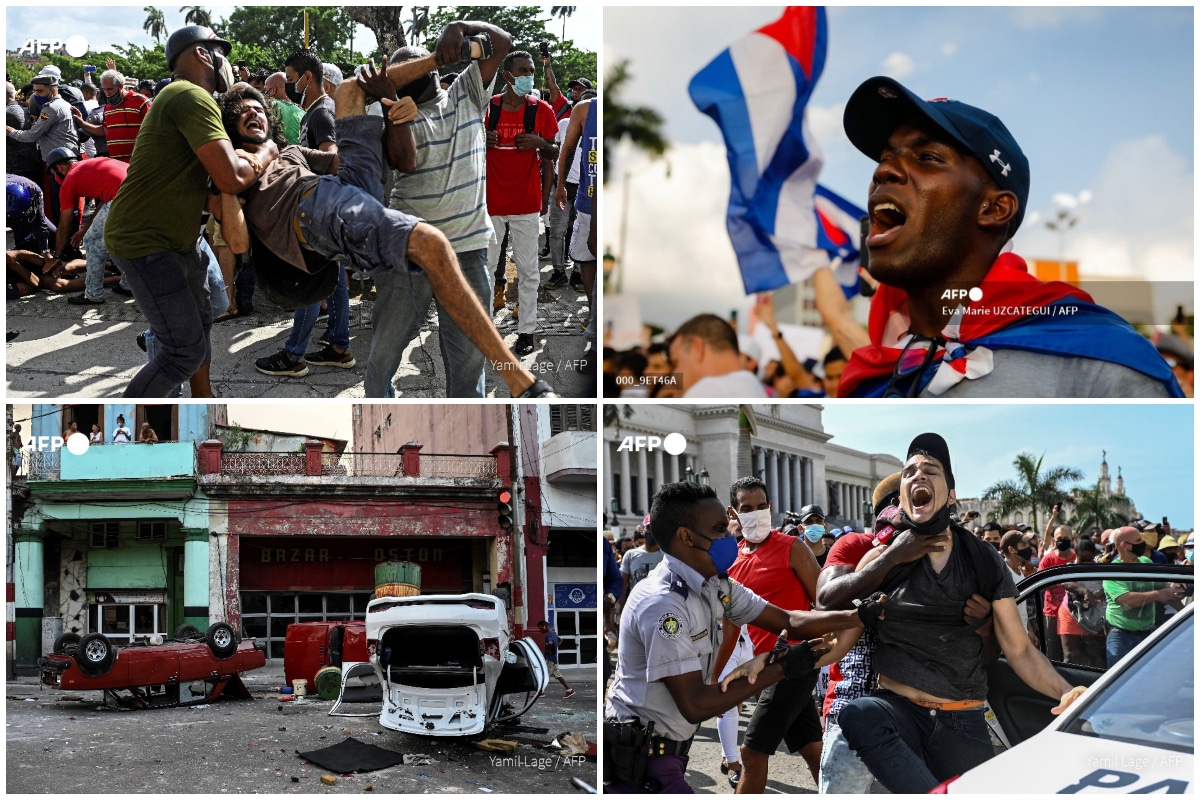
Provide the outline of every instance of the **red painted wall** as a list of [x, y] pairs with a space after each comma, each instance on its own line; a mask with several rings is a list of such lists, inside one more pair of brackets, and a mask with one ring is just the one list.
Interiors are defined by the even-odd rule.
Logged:
[[498, 528], [495, 501], [475, 502], [454, 500], [443, 502], [402, 500], [384, 501], [362, 498], [356, 499], [311, 501], [279, 499], [273, 500], [231, 500], [229, 504], [229, 533], [249, 535], [319, 536], [498, 536], [502, 531]]

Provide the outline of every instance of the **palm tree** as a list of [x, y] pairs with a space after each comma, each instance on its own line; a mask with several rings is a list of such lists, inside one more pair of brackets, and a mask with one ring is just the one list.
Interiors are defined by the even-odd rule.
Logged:
[[212, 28], [212, 22], [211, 13], [202, 7], [198, 6], [185, 6], [180, 8], [180, 12], [186, 12], [184, 22], [189, 25], [197, 25]]
[[578, 7], [551, 7], [551, 18], [558, 17], [562, 19], [563, 25], [563, 31], [562, 40], [566, 40], [565, 33], [565, 28], [566, 20], [573, 15], [577, 8]]
[[409, 42], [417, 42], [427, 29], [429, 24], [429, 17], [430, 7], [427, 6], [423, 7], [413, 6], [411, 9], [411, 19], [406, 25]]
[[617, 434], [620, 435], [620, 424], [622, 418], [628, 419], [633, 416], [634, 410], [631, 405], [606, 404], [603, 409], [603, 427], [613, 427]]
[[738, 406], [738, 440], [736, 460], [736, 473], [738, 477], [754, 475], [752, 452], [752, 437], [756, 432], [756, 421], [752, 405], [743, 404]]
[[161, 43], [161, 39], [168, 34], [164, 13], [154, 6], [148, 6], [143, 9], [148, 15], [143, 26], [144, 31], [150, 35], [155, 39], [156, 44]]
[[1038, 530], [1038, 508], [1050, 509], [1053, 505], [1070, 499], [1068, 493], [1060, 485], [1065, 482], [1082, 480], [1083, 473], [1077, 469], [1066, 467], [1055, 467], [1042, 473], [1043, 455], [1035, 460], [1032, 454], [1022, 452], [1015, 458], [1013, 464], [1017, 472], [1017, 480], [1000, 481], [987, 489], [982, 497], [999, 501], [992, 515], [1002, 517], [1014, 511], [1029, 509], [1032, 513], [1032, 528]]
[[1103, 530], [1117, 527], [1128, 523], [1130, 519], [1116, 508], [1126, 500], [1122, 496], [1104, 493], [1098, 480], [1094, 489], [1085, 489], [1078, 486], [1074, 491], [1074, 515], [1070, 524], [1077, 533], [1096, 528]]
[[628, 60], [617, 62], [606, 75], [603, 97], [604, 145], [605, 182], [614, 173], [609, 156], [609, 146], [627, 137], [637, 147], [655, 158], [661, 156], [669, 146], [661, 131], [664, 119], [656, 110], [646, 107], [628, 107], [621, 104], [619, 97], [622, 86], [629, 81]]

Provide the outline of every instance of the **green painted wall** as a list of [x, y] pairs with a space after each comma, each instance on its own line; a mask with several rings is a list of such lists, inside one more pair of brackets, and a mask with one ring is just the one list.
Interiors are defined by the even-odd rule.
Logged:
[[81, 455], [76, 456], [64, 449], [61, 456], [61, 468], [60, 475], [62, 480], [106, 480], [115, 478], [134, 479], [194, 475], [195, 445], [191, 442], [161, 442], [153, 445], [147, 444], [109, 445], [89, 448]]
[[88, 570], [87, 585], [89, 590], [102, 589], [165, 589], [167, 585], [167, 575], [171, 566], [164, 550], [160, 545], [140, 547], [124, 547], [113, 550], [91, 549], [88, 554]]

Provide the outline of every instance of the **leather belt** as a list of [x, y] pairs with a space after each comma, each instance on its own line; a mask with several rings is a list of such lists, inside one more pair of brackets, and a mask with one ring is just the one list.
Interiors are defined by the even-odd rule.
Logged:
[[650, 757], [663, 756], [684, 756], [688, 755], [693, 740], [680, 741], [667, 739], [662, 737], [653, 737], [651, 740]]

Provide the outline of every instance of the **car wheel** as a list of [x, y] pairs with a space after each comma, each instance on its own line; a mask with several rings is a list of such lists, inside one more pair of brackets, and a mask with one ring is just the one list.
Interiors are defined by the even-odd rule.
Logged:
[[236, 652], [238, 645], [237, 638], [231, 626], [226, 623], [220, 622], [210, 626], [206, 634], [206, 640], [209, 647], [214, 656], [219, 659], [229, 658]]
[[71, 632], [66, 632], [58, 636], [54, 642], [52, 653], [59, 655], [67, 655], [74, 656], [81, 638], [79, 634]]
[[74, 658], [81, 672], [92, 677], [103, 675], [109, 671], [115, 661], [117, 651], [115, 647], [105, 635], [98, 633], [90, 633], [80, 639]]
[[174, 634], [174, 639], [179, 640], [189, 640], [197, 638], [201, 635], [199, 629], [190, 623], [185, 623], [178, 626]]

